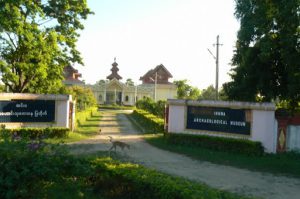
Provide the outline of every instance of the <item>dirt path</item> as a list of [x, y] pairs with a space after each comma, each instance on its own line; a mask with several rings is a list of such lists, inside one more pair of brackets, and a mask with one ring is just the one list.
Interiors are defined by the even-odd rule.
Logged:
[[102, 130], [101, 134], [91, 139], [75, 143], [79, 145], [85, 145], [88, 147], [79, 147], [72, 152], [77, 153], [85, 153], [102, 150], [107, 151], [111, 145], [108, 140], [107, 136], [111, 136], [116, 140], [120, 140], [130, 144], [132, 148], [119, 153], [128, 157], [132, 160], [143, 165], [162, 171], [169, 174], [184, 177], [196, 181], [204, 183], [212, 187], [238, 193], [244, 195], [251, 195], [271, 199], [300, 199], [300, 179], [283, 177], [284, 176], [276, 176], [269, 174], [250, 171], [227, 166], [218, 165], [207, 162], [197, 161], [185, 156], [161, 150], [150, 145], [143, 141], [142, 137], [133, 127], [123, 111], [102, 111], [103, 115], [100, 126]]

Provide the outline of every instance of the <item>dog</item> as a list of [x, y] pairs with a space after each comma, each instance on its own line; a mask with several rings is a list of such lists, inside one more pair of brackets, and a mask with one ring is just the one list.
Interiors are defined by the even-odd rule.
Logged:
[[120, 149], [124, 150], [124, 148], [130, 149], [130, 145], [120, 141], [114, 141], [112, 137], [111, 136], [107, 136], [110, 138], [110, 142], [112, 143], [112, 147], [108, 150], [111, 151], [113, 148], [116, 152], [117, 147], [122, 148]]

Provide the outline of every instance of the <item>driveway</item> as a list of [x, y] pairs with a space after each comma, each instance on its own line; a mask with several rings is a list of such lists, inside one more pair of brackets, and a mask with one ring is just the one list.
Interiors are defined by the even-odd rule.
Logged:
[[215, 188], [229, 191], [244, 195], [256, 196], [269, 199], [300, 199], [300, 179], [290, 178], [283, 176], [275, 176], [271, 174], [250, 171], [227, 166], [213, 164], [208, 162], [198, 161], [182, 155], [162, 150], [148, 144], [143, 140], [143, 136], [132, 125], [126, 115], [129, 111], [121, 111], [101, 110], [103, 116], [100, 123], [101, 133], [97, 136], [90, 139], [74, 143], [72, 145], [83, 145], [87, 147], [79, 147], [72, 152], [77, 153], [88, 153], [98, 151], [107, 151], [111, 146], [108, 136], [114, 137], [113, 139], [127, 143], [131, 146], [130, 150], [124, 149], [122, 152], [118, 147], [118, 153], [125, 156], [135, 162], [143, 165], [169, 174], [186, 178], [195, 181], [203, 183]]

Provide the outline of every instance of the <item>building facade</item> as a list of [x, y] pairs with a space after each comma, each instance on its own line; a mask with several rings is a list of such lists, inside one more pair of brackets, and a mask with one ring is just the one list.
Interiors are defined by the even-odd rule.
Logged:
[[146, 98], [150, 98], [156, 101], [160, 100], [164, 100], [176, 98], [177, 92], [177, 88], [174, 84], [169, 82], [169, 78], [173, 78], [171, 74], [162, 64], [153, 69], [149, 70], [145, 75], [140, 78], [143, 84], [133, 86], [121, 82], [122, 77], [118, 73], [119, 69], [115, 59], [111, 69], [111, 74], [107, 76], [107, 80], [103, 81], [96, 85], [92, 86], [92, 90], [97, 100], [98, 104], [115, 104], [129, 106], [135, 105], [136, 101], [140, 99]]

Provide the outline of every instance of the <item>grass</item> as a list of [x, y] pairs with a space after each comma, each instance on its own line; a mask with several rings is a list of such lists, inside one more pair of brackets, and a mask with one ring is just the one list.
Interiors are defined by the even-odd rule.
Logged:
[[[250, 170], [263, 172], [300, 178], [300, 154], [291, 152], [282, 154], [265, 154], [261, 156], [254, 156], [245, 155], [237, 153], [223, 152], [211, 150], [195, 146], [191, 146], [176, 144], [172, 144], [168, 142], [164, 138], [162, 134], [156, 134], [158, 135], [144, 138], [149, 143], [159, 148], [181, 154], [183, 154], [197, 160], [211, 162], [217, 164], [226, 165]], [[144, 131], [147, 130], [147, 125], [144, 125]], [[131, 119], [132, 115], [128, 115]]]
[[186, 155], [194, 159], [204, 161], [208, 161], [217, 164], [227, 165], [240, 168], [247, 169], [254, 171], [266, 172], [269, 173], [282, 175], [295, 177], [300, 179], [300, 154], [295, 153], [273, 154], [266, 154], [262, 156], [250, 156], [238, 154], [223, 152], [219, 152], [202, 148], [170, 144], [164, 139], [163, 135], [156, 135], [158, 136], [146, 137], [147, 142], [159, 148], [170, 151]]
[[83, 112], [76, 113], [76, 123], [74, 132], [70, 132], [67, 138], [49, 139], [45, 140], [49, 143], [65, 143], [74, 142], [86, 139], [90, 137], [92, 137], [98, 134], [99, 128], [99, 124], [101, 117], [102, 117], [100, 113], [96, 108], [93, 108]]

